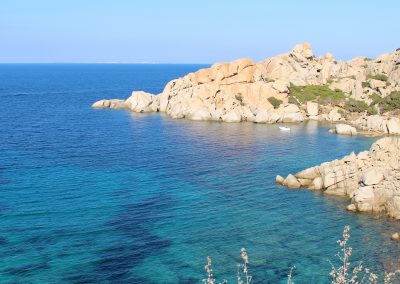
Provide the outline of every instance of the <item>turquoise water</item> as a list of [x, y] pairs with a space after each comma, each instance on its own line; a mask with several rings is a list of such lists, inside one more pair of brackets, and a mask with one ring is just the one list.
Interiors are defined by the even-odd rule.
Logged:
[[276, 125], [236, 124], [173, 120], [161, 114], [135, 114], [125, 111], [90, 109], [91, 103], [101, 98], [125, 98], [134, 89], [158, 93], [167, 81], [203, 67], [198, 65], [95, 65], [0, 65], [0, 283], [199, 283], [204, 276], [203, 268], [207, 254], [212, 257], [216, 276], [234, 283], [237, 263], [240, 259], [240, 248], [246, 247], [250, 256], [250, 269], [256, 283], [286, 283], [286, 276], [291, 266], [296, 265], [295, 276], [296, 283], [328, 283], [329, 260], [335, 261], [336, 242], [346, 224], [352, 227], [351, 244], [355, 251], [354, 260], [364, 259], [367, 266], [378, 270], [398, 268], [400, 245], [389, 240], [390, 233], [400, 229], [400, 224], [380, 216], [347, 213], [344, 208], [348, 201], [305, 190], [292, 190], [274, 185], [275, 174], [285, 175], [355, 151], [367, 149], [374, 140], [369, 138], [336, 136], [328, 133], [328, 127], [314, 122], [293, 125], [290, 133], [279, 132]]

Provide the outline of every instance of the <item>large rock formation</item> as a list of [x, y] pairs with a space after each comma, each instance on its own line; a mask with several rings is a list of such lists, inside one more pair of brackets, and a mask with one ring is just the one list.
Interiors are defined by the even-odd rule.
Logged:
[[[195, 120], [216, 120], [229, 122], [250, 121], [261, 123], [292, 122], [302, 122], [307, 116], [311, 119], [318, 119], [319, 112], [317, 104], [310, 104], [297, 107], [293, 103], [301, 105], [295, 97], [289, 103], [291, 83], [299, 86], [310, 85], [321, 85], [325, 84], [332, 90], [342, 90], [348, 98], [354, 98], [371, 102], [370, 94], [378, 94], [383, 97], [393, 90], [400, 90], [400, 51], [383, 55], [374, 60], [370, 60], [366, 58], [356, 58], [347, 62], [335, 61], [331, 54], [319, 57], [314, 56], [309, 43], [297, 45], [289, 52], [256, 63], [249, 59], [239, 59], [229, 63], [216, 63], [209, 68], [201, 69], [195, 72], [169, 82], [160, 95], [154, 95], [142, 92], [133, 92], [131, 97], [124, 102], [112, 100], [102, 100], [92, 105], [97, 108], [126, 108], [136, 112], [145, 112], [156, 111], [165, 112], [173, 118], [185, 118]], [[337, 110], [324, 117], [331, 121], [339, 121], [344, 119]], [[387, 81], [383, 82], [380, 77], [370, 77], [377, 74], [385, 74]], [[277, 105], [272, 105], [271, 98], [281, 103]], [[369, 84], [361, 84], [366, 80]]]
[[357, 131], [355, 127], [345, 124], [336, 124], [334, 128], [330, 130], [332, 131], [331, 132], [342, 135], [357, 135]]
[[321, 165], [310, 168], [289, 176], [285, 179], [279, 176], [277, 177], [276, 181], [281, 184], [294, 188], [304, 187], [314, 190], [322, 190], [327, 194], [343, 196], [347, 196], [351, 199], [351, 203], [347, 208], [352, 211], [385, 212], [392, 217], [396, 219], [400, 219], [400, 137], [386, 137], [379, 140], [372, 145], [369, 151], [360, 152], [357, 156], [354, 152], [339, 160], [323, 163]]
[[354, 121], [351, 122], [354, 126], [362, 130], [366, 130], [367, 131], [391, 134], [400, 134], [400, 119], [396, 117], [386, 117], [378, 115], [372, 115], [370, 116], [364, 116], [360, 117]]

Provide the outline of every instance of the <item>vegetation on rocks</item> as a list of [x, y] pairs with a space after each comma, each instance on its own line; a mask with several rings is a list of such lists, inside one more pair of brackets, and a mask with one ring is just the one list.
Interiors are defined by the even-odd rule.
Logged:
[[379, 108], [382, 113], [399, 110], [400, 108], [400, 91], [394, 91], [387, 96], [383, 98], [376, 96], [372, 97], [373, 101], [370, 105], [378, 105]]
[[371, 105], [376, 105], [374, 104], [380, 103], [378, 102], [382, 99], [381, 96], [380, 96], [375, 92], [371, 94], [370, 93], [369, 97], [372, 101]]
[[360, 113], [364, 112], [369, 108], [368, 104], [363, 101], [357, 100], [350, 98], [345, 104], [345, 109], [350, 112], [355, 112]]
[[370, 87], [370, 83], [367, 81], [363, 81], [362, 83], [362, 87], [365, 88], [369, 88]]
[[269, 97], [268, 100], [272, 105], [276, 110], [283, 102], [283, 101], [274, 97]]
[[373, 79], [383, 81], [387, 82], [386, 81], [388, 80], [388, 76], [384, 74], [378, 74], [374, 75], [371, 74], [367, 75], [367, 80]]
[[400, 109], [400, 91], [394, 91], [388, 96], [382, 99], [382, 100], [379, 104], [381, 111], [384, 112]]
[[338, 89], [332, 90], [326, 85], [315, 85], [297, 86], [291, 83], [290, 88], [290, 95], [288, 96], [294, 97], [302, 104], [308, 101], [315, 101], [319, 103], [324, 105], [329, 104], [336, 104], [341, 102], [345, 99], [345, 95], [342, 91]]

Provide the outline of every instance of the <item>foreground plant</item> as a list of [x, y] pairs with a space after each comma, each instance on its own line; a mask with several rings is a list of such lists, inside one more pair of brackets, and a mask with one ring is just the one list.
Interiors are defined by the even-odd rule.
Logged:
[[[336, 241], [339, 245], [339, 251], [336, 255], [340, 261], [340, 267], [335, 267], [331, 262], [332, 268], [330, 275], [332, 279], [332, 284], [373, 284], [378, 283], [379, 278], [367, 268], [363, 268], [363, 262], [360, 262], [357, 266], [352, 267], [350, 260], [352, 253], [352, 247], [348, 246], [348, 244], [350, 237], [350, 226], [345, 226], [343, 233], [343, 239]], [[250, 275], [248, 266], [249, 262], [249, 258], [246, 249], [242, 247], [241, 252], [241, 256], [243, 263], [237, 265], [237, 284], [252, 284], [252, 276]], [[208, 255], [205, 267], [207, 278], [202, 280], [205, 284], [215, 284], [212, 267], [211, 269], [212, 261]], [[398, 274], [400, 274], [400, 270], [396, 270], [395, 272], [387, 273], [386, 271], [383, 280], [383, 284], [391, 284]], [[290, 270], [287, 280], [287, 284], [294, 284], [292, 275], [293, 271], [296, 267], [294, 265]], [[218, 284], [227, 283], [227, 280], [224, 280]]]
[[249, 260], [246, 249], [242, 247], [241, 252], [241, 256], [243, 263], [237, 265], [237, 276], [238, 284], [244, 284], [243, 280], [241, 278], [241, 272], [242, 270], [245, 277], [246, 283], [246, 284], [250, 284], [252, 280], [252, 276], [249, 273], [248, 267], [249, 261]]
[[[341, 266], [337, 268], [332, 263], [332, 269], [330, 275], [332, 278], [332, 284], [358, 284], [369, 283], [373, 284], [378, 283], [379, 278], [376, 274], [371, 272], [370, 269], [363, 267], [363, 262], [361, 262], [357, 265], [353, 267], [351, 265], [350, 258], [352, 254], [352, 247], [348, 247], [348, 242], [350, 238], [350, 226], [345, 226], [342, 236], [343, 236], [343, 239], [337, 241], [340, 249], [337, 256], [341, 262]], [[383, 284], [390, 284], [396, 275], [400, 270], [390, 273], [385, 272], [384, 280]]]

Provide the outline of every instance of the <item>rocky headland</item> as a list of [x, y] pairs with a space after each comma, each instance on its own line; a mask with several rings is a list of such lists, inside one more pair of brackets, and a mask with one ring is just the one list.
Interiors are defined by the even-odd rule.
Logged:
[[[209, 120], [231, 122], [249, 121], [259, 123], [300, 122], [309, 119], [350, 124], [362, 131], [370, 131], [379, 133], [400, 134], [399, 108], [400, 104], [400, 50], [382, 55], [375, 59], [360, 57], [347, 61], [336, 61], [331, 53], [319, 57], [315, 57], [308, 43], [296, 45], [291, 51], [256, 63], [249, 59], [240, 59], [227, 63], [217, 63], [212, 66], [171, 81], [166, 85], [162, 93], [157, 95], [135, 90], [127, 100], [101, 100], [94, 103], [92, 107], [99, 108], [128, 109], [135, 112], [164, 112], [173, 118], [184, 118], [194, 120]], [[347, 130], [343, 134], [355, 134], [355, 132]]]
[[386, 137], [380, 139], [373, 144], [369, 151], [365, 151], [355, 154], [354, 152], [346, 156], [341, 159], [323, 163], [320, 165], [309, 168], [294, 174], [290, 174], [285, 178], [277, 175], [276, 182], [291, 188], [307, 188], [313, 190], [321, 190], [326, 194], [349, 197], [350, 203], [347, 208], [349, 211], [372, 212], [385, 212], [391, 217], [400, 220], [400, 137]]
[[[96, 108], [129, 109], [134, 112], [163, 112], [176, 119], [207, 120], [230, 122], [247, 121], [257, 123], [295, 123], [307, 120], [317, 120], [335, 123], [330, 132], [337, 134], [352, 135], [369, 133], [382, 134], [400, 134], [400, 49], [373, 59], [360, 56], [349, 61], [336, 61], [331, 53], [319, 57], [315, 57], [308, 43], [296, 45], [291, 51], [256, 63], [249, 59], [239, 59], [229, 63], [217, 63], [212, 66], [171, 81], [166, 85], [162, 93], [157, 95], [135, 90], [127, 100], [106, 99], [95, 102], [91, 107]], [[339, 160], [327, 162], [286, 177], [277, 176], [276, 182], [292, 188], [308, 188], [314, 190], [321, 190], [327, 194], [350, 197], [351, 202], [347, 210], [354, 211], [383, 212], [396, 219], [400, 219], [400, 137], [393, 136], [380, 139], [372, 145], [371, 149], [357, 154], [353, 153]]]

